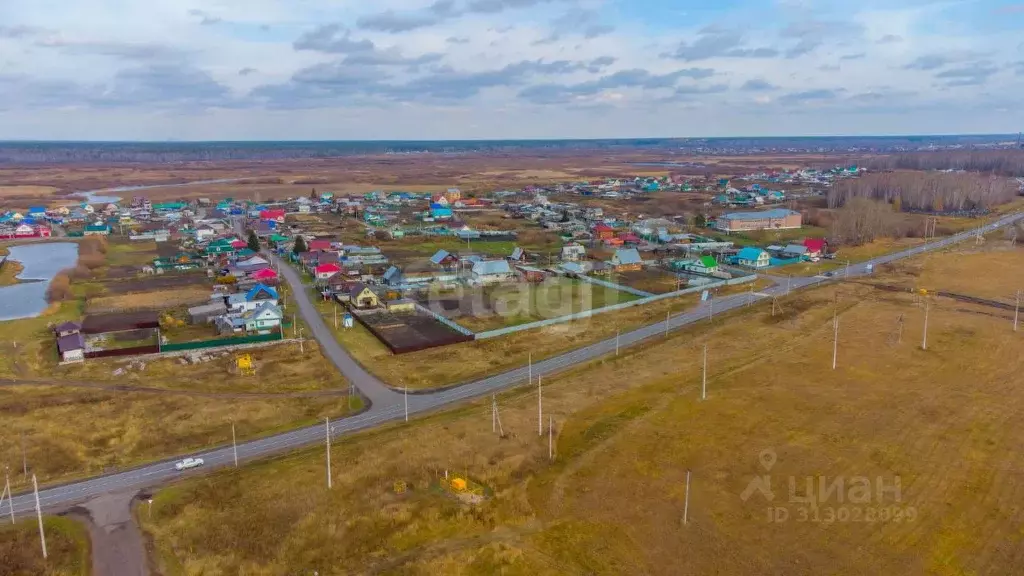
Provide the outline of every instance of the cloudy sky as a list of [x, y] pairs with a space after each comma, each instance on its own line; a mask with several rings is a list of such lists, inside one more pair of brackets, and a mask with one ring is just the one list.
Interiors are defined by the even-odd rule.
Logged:
[[909, 0], [701, 0], [138, 0], [0, 0], [0, 139], [160, 140], [550, 138], [597, 137], [868, 134], [1007, 133], [1024, 128], [1024, 3], [1012, 0], [945, 1]]

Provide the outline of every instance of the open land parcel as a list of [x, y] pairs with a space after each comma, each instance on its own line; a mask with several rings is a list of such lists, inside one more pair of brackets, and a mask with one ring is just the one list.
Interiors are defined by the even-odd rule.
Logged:
[[[226, 574], [253, 568], [275, 575], [297, 569], [330, 573], [601, 574], [814, 573], [1006, 573], [1021, 559], [1013, 536], [1023, 519], [1014, 503], [1024, 490], [1012, 472], [1023, 464], [1014, 447], [1023, 439], [1010, 423], [1020, 414], [1013, 389], [1023, 361], [1007, 314], [941, 299], [931, 301], [928, 351], [918, 347], [925, 311], [913, 296], [844, 284], [787, 297], [774, 317], [768, 302], [642, 347], [544, 381], [543, 434], [538, 436], [536, 390], [529, 386], [498, 398], [503, 438], [492, 432], [490, 401], [344, 440], [333, 447], [334, 491], [324, 488], [322, 449], [183, 483], [157, 494], [152, 521], [143, 521], [168, 569]], [[482, 502], [466, 504], [444, 475], [484, 487]], [[833, 301], [837, 296], [841, 328], [838, 370], [831, 370]], [[774, 501], [744, 490], [763, 475], [769, 475]], [[701, 349], [708, 344], [708, 399], [700, 402]], [[554, 462], [548, 462], [547, 417], [554, 423]], [[862, 478], [871, 479], [868, 496], [850, 490]], [[1020, 253], [1004, 252], [1000, 263], [1013, 264]], [[819, 493], [818, 475], [834, 488]], [[692, 473], [686, 524], [687, 470]], [[894, 338], [903, 316], [903, 340]]]

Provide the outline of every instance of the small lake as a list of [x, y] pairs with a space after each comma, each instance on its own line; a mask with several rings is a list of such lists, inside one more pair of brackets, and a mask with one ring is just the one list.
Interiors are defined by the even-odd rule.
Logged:
[[9, 247], [9, 259], [18, 261], [24, 269], [17, 277], [22, 283], [0, 288], [0, 321], [36, 317], [48, 307], [45, 296], [50, 280], [61, 270], [72, 267], [77, 263], [78, 247], [77, 243], [57, 242], [55, 243], [40, 243]]

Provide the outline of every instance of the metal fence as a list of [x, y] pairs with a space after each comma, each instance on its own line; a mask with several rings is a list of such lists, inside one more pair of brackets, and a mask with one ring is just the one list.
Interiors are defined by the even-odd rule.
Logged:
[[454, 330], [466, 336], [475, 337], [475, 333], [472, 331], [429, 309], [417, 303], [416, 308], [421, 312], [427, 314], [435, 318], [436, 320]]
[[691, 293], [707, 290], [727, 285], [736, 285], [754, 281], [758, 278], [756, 274], [684, 289], [677, 291], [648, 297], [572, 314], [555, 318], [478, 333], [474, 336], [479, 340], [497, 337], [521, 331], [548, 326], [590, 317], [601, 313], [619, 310], [634, 306], [646, 304]]
[[159, 352], [170, 352], [209, 348], [275, 341], [283, 340], [283, 333], [276, 331], [270, 334], [225, 338], [178, 343], [161, 344]]
[[585, 282], [625, 292], [644, 298], [654, 296], [654, 294], [637, 289], [594, 278], [584, 275], [576, 275], [577, 278]]

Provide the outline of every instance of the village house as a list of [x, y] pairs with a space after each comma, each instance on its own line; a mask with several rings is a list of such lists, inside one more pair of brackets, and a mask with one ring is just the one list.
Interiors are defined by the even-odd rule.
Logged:
[[500, 282], [508, 279], [512, 277], [512, 271], [507, 260], [482, 260], [474, 263], [472, 269], [472, 279], [474, 283], [480, 284], [484, 284]]
[[382, 282], [386, 285], [392, 287], [399, 286], [405, 283], [405, 279], [401, 269], [395, 266], [390, 266], [382, 277]]
[[81, 362], [85, 360], [85, 346], [82, 334], [80, 333], [81, 325], [70, 321], [59, 324], [53, 328], [56, 339], [57, 350], [62, 362], [66, 363], [75, 362]]
[[196, 325], [213, 322], [218, 317], [225, 315], [228, 311], [227, 307], [223, 301], [215, 301], [208, 304], [188, 308], [189, 320], [191, 324]]
[[430, 259], [431, 263], [444, 269], [445, 270], [451, 270], [458, 264], [458, 258], [454, 255], [442, 249], [437, 251]]
[[568, 262], [575, 262], [584, 259], [586, 256], [586, 250], [583, 245], [576, 243], [570, 243], [562, 247], [561, 252], [561, 260]]
[[380, 307], [380, 297], [369, 287], [365, 284], [360, 282], [352, 286], [348, 292], [348, 301], [351, 306], [358, 309], [367, 309]]
[[336, 263], [328, 263], [324, 264], [318, 265], [314, 268], [314, 277], [319, 281], [326, 280], [341, 272], [342, 269], [340, 265]]
[[280, 328], [283, 318], [283, 314], [280, 308], [274, 303], [266, 301], [253, 310], [248, 311], [242, 314], [241, 318], [244, 323], [244, 329], [250, 333], [268, 333], [274, 329]]
[[593, 234], [596, 239], [604, 241], [613, 239], [616, 231], [611, 227], [603, 223], [599, 223], [593, 227]]
[[719, 269], [719, 265], [714, 256], [708, 255], [704, 255], [696, 260], [686, 264], [684, 270], [698, 274], [711, 275], [717, 273]]
[[640, 254], [636, 248], [629, 248], [627, 249], [620, 249], [616, 250], [611, 259], [610, 263], [615, 271], [632, 271], [641, 270], [643, 263]]
[[803, 244], [806, 249], [806, 256], [810, 258], [820, 258], [826, 254], [828, 247], [827, 241], [823, 238], [808, 238], [804, 240]]
[[741, 266], [758, 269], [768, 267], [771, 260], [769, 253], [761, 248], [753, 247], [744, 247], [738, 253], [736, 259], [737, 264]]
[[229, 295], [226, 300], [227, 306], [231, 312], [237, 313], [254, 310], [262, 304], [267, 302], [277, 305], [279, 300], [278, 292], [273, 288], [262, 284], [258, 284], [245, 292], [241, 292]]
[[804, 245], [790, 244], [784, 247], [781, 252], [784, 258], [801, 258], [807, 255], [807, 249]]
[[786, 209], [773, 209], [764, 211], [750, 212], [739, 212], [724, 214], [718, 217], [715, 222], [715, 228], [724, 232], [735, 232], [771, 229], [777, 230], [786, 229], [796, 229], [802, 226], [801, 213]]
[[547, 276], [544, 270], [532, 266], [524, 265], [515, 265], [515, 271], [519, 278], [527, 282], [536, 283], [544, 281]]

